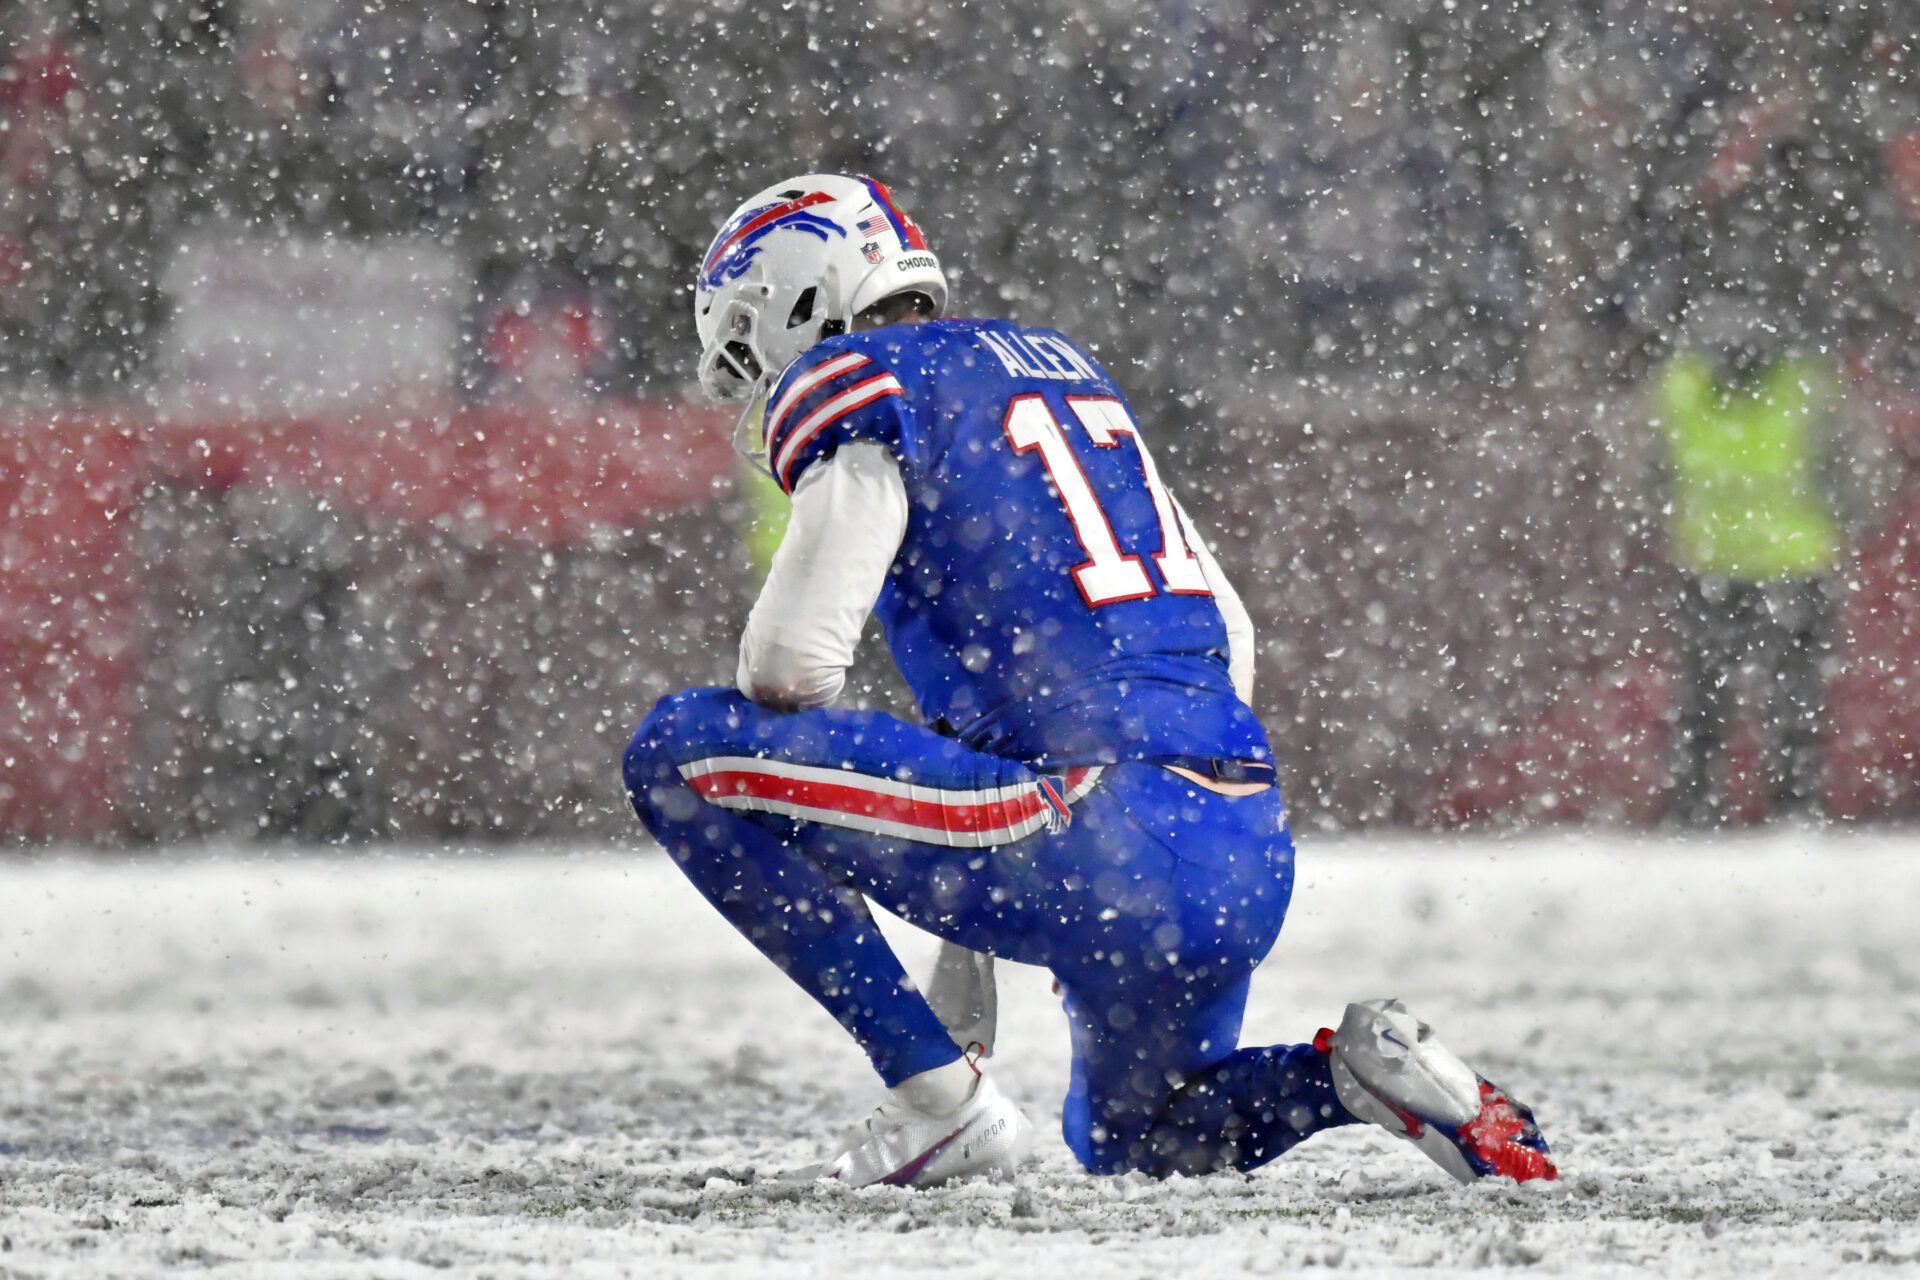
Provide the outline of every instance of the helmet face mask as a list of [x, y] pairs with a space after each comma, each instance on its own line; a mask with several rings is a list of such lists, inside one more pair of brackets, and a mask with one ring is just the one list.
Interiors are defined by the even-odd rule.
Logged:
[[767, 361], [758, 344], [758, 311], [746, 298], [736, 297], [725, 302], [716, 323], [716, 338], [702, 352], [699, 370], [701, 385], [716, 401], [748, 398], [755, 384], [765, 376]]
[[946, 278], [916, 225], [895, 205], [885, 186], [866, 178], [829, 174], [799, 176], [764, 190], [738, 208], [723, 225], [703, 261], [693, 304], [702, 350], [699, 368], [701, 386], [717, 401], [748, 401], [746, 419], [757, 401], [792, 361], [823, 339], [845, 331], [860, 311], [900, 292], [919, 292], [932, 299], [936, 316], [945, 308]]

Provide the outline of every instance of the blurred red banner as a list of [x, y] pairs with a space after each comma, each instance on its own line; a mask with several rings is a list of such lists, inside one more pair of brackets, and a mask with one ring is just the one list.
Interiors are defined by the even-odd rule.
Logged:
[[447, 531], [468, 539], [561, 548], [632, 528], [714, 499], [730, 485], [732, 454], [721, 415], [681, 405], [596, 404], [564, 412], [499, 408], [441, 408], [410, 415], [319, 420], [254, 421], [137, 414], [126, 409], [15, 411], [0, 417], [0, 679], [8, 704], [0, 718], [0, 839], [91, 841], [120, 834], [116, 797], [129, 768], [142, 570], [129, 544], [130, 514], [151, 484], [282, 489], [370, 518]]

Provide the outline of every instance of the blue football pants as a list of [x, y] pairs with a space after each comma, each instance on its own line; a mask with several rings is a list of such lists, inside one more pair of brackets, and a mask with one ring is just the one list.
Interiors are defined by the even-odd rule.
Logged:
[[1049, 968], [1064, 991], [1074, 1058], [1062, 1129], [1070, 1149], [1093, 1172], [1197, 1173], [1259, 1167], [1319, 1130], [1352, 1121], [1333, 1093], [1326, 1055], [1311, 1045], [1237, 1047], [1251, 973], [1276, 940], [1291, 895], [1293, 851], [1278, 790], [1230, 799], [1153, 764], [1131, 763], [1049, 777], [881, 713], [829, 710], [784, 714], [760, 707], [732, 689], [705, 688], [667, 696], [640, 725], [624, 757], [624, 778], [638, 815], [697, 888], [733, 925], [852, 1033], [889, 1087], [961, 1055], [873, 922], [865, 898], [934, 935], [1007, 960]]

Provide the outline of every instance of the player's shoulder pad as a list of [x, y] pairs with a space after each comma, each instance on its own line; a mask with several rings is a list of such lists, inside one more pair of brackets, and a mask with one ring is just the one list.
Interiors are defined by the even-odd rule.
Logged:
[[900, 442], [900, 417], [906, 388], [896, 370], [916, 363], [906, 349], [918, 347], [911, 334], [918, 326], [890, 326], [883, 329], [836, 336], [815, 345], [793, 362], [776, 383], [765, 419], [768, 462], [777, 482], [789, 493], [810, 461], [830, 453], [840, 444], [857, 439], [876, 440], [898, 450]]

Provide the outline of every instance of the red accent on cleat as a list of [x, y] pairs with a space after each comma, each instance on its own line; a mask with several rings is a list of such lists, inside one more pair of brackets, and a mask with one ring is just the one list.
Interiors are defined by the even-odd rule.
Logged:
[[1546, 1154], [1511, 1140], [1525, 1131], [1525, 1123], [1504, 1094], [1483, 1080], [1480, 1086], [1482, 1106], [1476, 1118], [1460, 1130], [1460, 1136], [1495, 1173], [1519, 1182], [1557, 1179], [1557, 1168]]
[[1312, 1045], [1315, 1050], [1323, 1054], [1329, 1054], [1333, 1046], [1333, 1041], [1335, 1033], [1333, 1029], [1323, 1027], [1317, 1031], [1312, 1041]]

